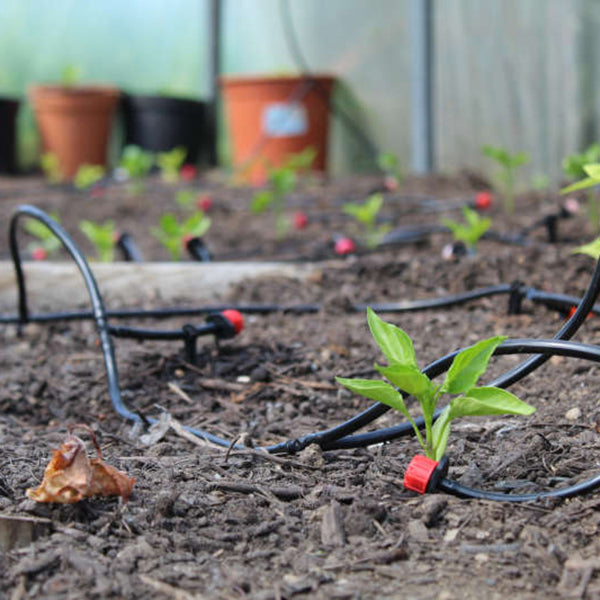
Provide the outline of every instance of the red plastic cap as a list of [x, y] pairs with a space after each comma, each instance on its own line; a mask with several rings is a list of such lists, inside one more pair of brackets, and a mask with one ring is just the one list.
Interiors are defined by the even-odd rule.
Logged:
[[303, 212], [298, 212], [294, 214], [293, 222], [295, 230], [301, 230], [305, 229], [308, 223], [308, 219], [307, 215]]
[[183, 165], [180, 170], [180, 174], [181, 178], [185, 181], [191, 181], [195, 179], [197, 175], [198, 171], [196, 167], [192, 164], [187, 163]]
[[[577, 309], [577, 306], [571, 306], [571, 308], [569, 310], [567, 317], [567, 319], [570, 319], [575, 313]], [[585, 317], [588, 319], [593, 317], [595, 313], [591, 312]]]
[[48, 256], [47, 252], [44, 248], [40, 247], [36, 247], [36, 248], [32, 250], [31, 255], [32, 259], [36, 261], [41, 261], [46, 260]]
[[344, 255], [352, 253], [355, 251], [355, 244], [353, 240], [346, 237], [344, 237], [337, 240], [335, 244], [335, 253], [339, 255]]
[[493, 196], [491, 192], [483, 191], [476, 194], [475, 199], [475, 208], [479, 210], [488, 210], [492, 206], [493, 202]]
[[232, 309], [221, 311], [221, 315], [230, 322], [234, 329], [236, 335], [242, 331], [244, 327], [244, 320], [242, 315], [239, 311]]
[[425, 493], [430, 480], [439, 463], [423, 455], [415, 455], [411, 460], [406, 471], [403, 482], [406, 489], [417, 492], [421, 494]]
[[207, 212], [212, 209], [213, 205], [213, 201], [211, 197], [207, 195], [200, 195], [197, 200], [197, 207], [204, 212]]

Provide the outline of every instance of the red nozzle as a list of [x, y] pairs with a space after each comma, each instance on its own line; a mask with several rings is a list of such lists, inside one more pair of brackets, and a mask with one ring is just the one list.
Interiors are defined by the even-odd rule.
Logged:
[[491, 192], [487, 191], [483, 191], [477, 193], [475, 197], [475, 208], [479, 210], [487, 210], [492, 207], [493, 201], [493, 196]]
[[212, 209], [213, 205], [213, 201], [210, 196], [203, 194], [205, 195], [200, 195], [197, 199], [197, 207], [205, 213]]
[[307, 215], [303, 212], [298, 212], [294, 214], [293, 222], [295, 230], [301, 230], [305, 229], [308, 223], [308, 219]]
[[234, 309], [228, 309], [221, 312], [221, 315], [232, 325], [236, 335], [242, 331], [244, 327], [244, 319], [241, 313]]
[[347, 237], [343, 237], [338, 239], [335, 243], [335, 253], [339, 255], [344, 255], [352, 253], [355, 251], [355, 244], [353, 240]]
[[47, 251], [44, 248], [40, 247], [36, 247], [36, 248], [32, 250], [31, 255], [32, 259], [36, 261], [43, 261], [43, 260], [47, 259], [48, 255]]
[[406, 489], [423, 494], [427, 491], [428, 484], [439, 463], [423, 455], [415, 455], [411, 460], [407, 468], [404, 478], [403, 484]]

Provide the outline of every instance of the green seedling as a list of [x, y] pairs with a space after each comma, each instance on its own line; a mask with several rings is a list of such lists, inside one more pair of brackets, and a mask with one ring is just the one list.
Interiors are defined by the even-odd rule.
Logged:
[[478, 212], [466, 206], [462, 206], [462, 212], [466, 223], [462, 223], [446, 218], [442, 218], [441, 223], [450, 229], [453, 235], [455, 241], [459, 241], [463, 242], [471, 253], [475, 252], [479, 240], [491, 225], [491, 219], [486, 217], [481, 217]]
[[51, 184], [59, 184], [65, 179], [61, 168], [59, 159], [57, 155], [51, 152], [46, 152], [40, 156], [40, 165], [47, 181]]
[[501, 169], [498, 175], [498, 179], [503, 197], [505, 210], [509, 214], [513, 214], [515, 206], [515, 173], [518, 168], [523, 166], [529, 162], [530, 158], [528, 154], [524, 152], [520, 152], [511, 154], [503, 147], [496, 147], [487, 145], [482, 148], [483, 154], [496, 161]]
[[186, 148], [182, 146], [178, 146], [167, 152], [162, 152], [157, 155], [156, 159], [156, 163], [160, 170], [163, 181], [170, 183], [176, 183], [179, 179], [179, 173], [187, 154]]
[[144, 190], [144, 180], [150, 172], [154, 164], [154, 158], [152, 154], [135, 145], [129, 145], [124, 148], [120, 161], [119, 166], [127, 175], [130, 181], [129, 190], [132, 194], [138, 196], [142, 194]]
[[190, 239], [196, 237], [202, 237], [209, 229], [211, 225], [211, 220], [202, 212], [198, 211], [180, 224], [175, 215], [168, 213], [163, 215], [159, 222], [159, 227], [152, 228], [151, 232], [169, 252], [173, 260], [179, 260], [186, 243]]
[[176, 193], [175, 198], [176, 203], [181, 207], [187, 209], [192, 207], [197, 197], [197, 192], [190, 190], [181, 190]]
[[[42, 248], [44, 259], [58, 252], [62, 245], [60, 241], [45, 224], [34, 219], [26, 219], [24, 226], [26, 232], [37, 240], [37, 241], [28, 245], [30, 253], [35, 252]], [[55, 212], [51, 212], [50, 215], [56, 222], [60, 223], [59, 215]]]
[[73, 87], [79, 82], [81, 75], [81, 70], [78, 66], [73, 64], [69, 64], [64, 67], [61, 72], [61, 85], [64, 87]]
[[91, 187], [105, 176], [105, 168], [100, 165], [83, 164], [78, 169], [73, 182], [75, 187], [80, 190], [85, 190]]
[[107, 220], [102, 224], [98, 224], [88, 220], [84, 220], [79, 223], [79, 228], [92, 244], [95, 248], [98, 259], [102, 262], [112, 262], [114, 259], [114, 250], [116, 234], [115, 223], [111, 220]]
[[[565, 158], [562, 165], [565, 175], [574, 180], [582, 180], [561, 190], [562, 193], [568, 193], [585, 189], [596, 186], [600, 183], [600, 177], [593, 178], [586, 170], [586, 167], [591, 165], [598, 164], [600, 160], [600, 144], [596, 143], [587, 148], [583, 153], [570, 155]], [[591, 191], [586, 193], [586, 197], [588, 209], [588, 220], [593, 232], [597, 233], [600, 228], [600, 200], [597, 195]]]
[[[390, 383], [378, 380], [336, 378], [338, 382], [353, 392], [391, 407], [402, 413], [413, 426], [416, 436], [427, 457], [439, 461], [445, 454], [452, 421], [466, 416], [517, 415], [531, 415], [536, 409], [505, 390], [494, 387], [477, 387], [477, 382], [486, 370], [490, 359], [497, 347], [505, 340], [506, 336], [497, 336], [481, 341], [457, 354], [442, 384], [437, 385], [419, 369], [412, 341], [402, 329], [384, 321], [369, 308], [367, 312], [368, 324], [373, 337], [389, 363], [388, 367], [374, 366]], [[420, 432], [404, 401], [403, 394], [413, 396], [419, 403], [425, 423], [425, 438]], [[434, 413], [443, 394], [453, 396], [434, 424]]]
[[268, 188], [255, 193], [251, 203], [251, 210], [256, 214], [262, 213], [269, 209], [273, 210], [275, 232], [278, 239], [284, 237], [291, 224], [284, 214], [286, 196], [296, 189], [298, 178], [297, 173], [310, 167], [316, 155], [315, 149], [309, 147], [297, 154], [289, 156], [282, 166], [270, 169], [268, 175]]
[[386, 176], [386, 187], [389, 189], [397, 186], [404, 180], [404, 175], [400, 166], [399, 160], [396, 154], [392, 152], [383, 152], [377, 156], [377, 164], [380, 170], [384, 172]]
[[379, 245], [386, 233], [390, 231], [391, 225], [386, 223], [377, 225], [376, 220], [384, 201], [382, 194], [372, 194], [363, 204], [353, 203], [348, 203], [343, 206], [343, 211], [354, 218], [359, 225], [363, 230], [361, 237], [364, 243], [369, 249], [373, 249]]

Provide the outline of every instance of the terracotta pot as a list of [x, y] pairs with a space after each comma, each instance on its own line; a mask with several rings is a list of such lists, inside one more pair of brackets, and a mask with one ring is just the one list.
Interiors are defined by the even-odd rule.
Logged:
[[17, 170], [16, 165], [16, 118], [19, 105], [19, 101], [15, 99], [4, 98], [0, 98], [0, 173], [14, 174]]
[[314, 170], [326, 170], [329, 116], [329, 101], [334, 81], [332, 76], [285, 76], [279, 77], [227, 76], [220, 79], [231, 138], [233, 164], [247, 180], [258, 184], [265, 179], [268, 166], [280, 166], [288, 155], [300, 152], [310, 145], [317, 153], [313, 166]]
[[39, 85], [31, 88], [29, 95], [40, 131], [43, 152], [52, 152], [57, 155], [62, 172], [68, 178], [73, 178], [81, 164], [106, 165], [109, 135], [119, 96], [119, 92], [116, 88], [100, 86], [84, 86], [71, 88], [51, 85]]

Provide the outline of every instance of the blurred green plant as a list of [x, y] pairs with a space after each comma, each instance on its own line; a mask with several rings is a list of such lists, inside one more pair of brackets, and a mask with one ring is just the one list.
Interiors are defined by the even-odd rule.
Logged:
[[515, 207], [515, 186], [516, 180], [515, 173], [518, 168], [524, 166], [529, 162], [530, 158], [528, 154], [524, 152], [518, 152], [511, 155], [504, 147], [496, 147], [487, 145], [482, 148], [483, 154], [496, 162], [500, 168], [497, 178], [502, 196], [503, 196], [505, 213], [513, 214]]
[[154, 158], [152, 154], [135, 145], [127, 145], [123, 150], [120, 160], [119, 166], [126, 174], [130, 181], [129, 192], [137, 196], [141, 195], [144, 191], [144, 180], [150, 172], [154, 164]]
[[[600, 144], [596, 143], [590, 146], [583, 152], [578, 154], [576, 153], [569, 155], [564, 159], [562, 164], [563, 170], [566, 176], [574, 180], [584, 180], [562, 189], [560, 193], [568, 193], [585, 189], [599, 185], [593, 177], [587, 177], [586, 166], [591, 165], [598, 164], [600, 160]], [[600, 230], [600, 200], [597, 195], [590, 191], [585, 193], [588, 210], [587, 213], [589, 224], [595, 234]]]
[[389, 151], [378, 154], [377, 161], [378, 168], [385, 173], [386, 177], [390, 177], [394, 180], [386, 180], [386, 186], [388, 189], [393, 188], [397, 188], [399, 184], [404, 180], [404, 175], [397, 155], [390, 151]]
[[184, 162], [188, 152], [184, 146], [178, 146], [167, 152], [158, 153], [156, 159], [156, 163], [160, 170], [163, 181], [170, 183], [176, 183], [179, 179], [179, 172]]
[[289, 156], [282, 166], [270, 169], [268, 173], [268, 187], [256, 193], [251, 202], [251, 209], [253, 213], [258, 214], [262, 213], [269, 209], [273, 210], [275, 232], [278, 239], [284, 238], [291, 224], [284, 214], [286, 196], [297, 188], [298, 173], [309, 168], [312, 164], [316, 156], [315, 148], [309, 147], [300, 152]]
[[81, 68], [74, 64], [68, 64], [62, 69], [60, 81], [62, 86], [67, 87], [72, 87], [76, 85], [79, 81], [81, 77]]
[[600, 257], [600, 236], [591, 242], [577, 247], [571, 250], [571, 254], [583, 254], [589, 256], [597, 261]]
[[169, 252], [173, 260], [179, 260], [187, 242], [190, 238], [201, 237], [209, 230], [212, 220], [199, 210], [180, 224], [174, 214], [168, 213], [161, 216], [159, 223], [159, 227], [155, 227], [150, 230], [152, 234]]
[[54, 153], [50, 152], [46, 152], [41, 155], [40, 160], [40, 165], [48, 183], [53, 184], [59, 184], [65, 179], [60, 164], [58, 156]]
[[[26, 219], [24, 226], [26, 232], [37, 240], [36, 242], [28, 245], [30, 253], [34, 252], [40, 248], [45, 252], [45, 258], [58, 252], [62, 245], [60, 241], [45, 224], [34, 219]], [[56, 222], [60, 223], [60, 218], [57, 212], [50, 212], [49, 216], [53, 218]]]
[[88, 220], [82, 220], [79, 224], [79, 228], [95, 248], [98, 259], [102, 262], [112, 262], [114, 259], [115, 250], [114, 252], [116, 234], [116, 230], [114, 221], [108, 220], [101, 224]]
[[479, 240], [492, 224], [491, 219], [487, 217], [481, 217], [478, 212], [467, 206], [462, 206], [462, 212], [466, 223], [458, 222], [448, 218], [444, 218], [440, 219], [441, 223], [450, 229], [453, 235], [455, 241], [463, 242], [471, 253], [476, 252], [477, 244]]
[[195, 201], [197, 196], [197, 192], [193, 190], [189, 190], [180, 190], [176, 193], [175, 198], [176, 203], [181, 207], [187, 209], [191, 207]]
[[347, 214], [353, 217], [362, 229], [361, 236], [362, 241], [369, 249], [373, 249], [379, 245], [383, 238], [391, 230], [391, 225], [386, 223], [377, 225], [376, 221], [379, 213], [383, 205], [384, 199], [381, 194], [373, 194], [365, 200], [363, 204], [355, 203], [345, 203], [342, 210]]
[[79, 167], [74, 179], [74, 186], [80, 190], [85, 190], [89, 188], [99, 181], [104, 177], [106, 172], [104, 167], [101, 165], [84, 164]]

